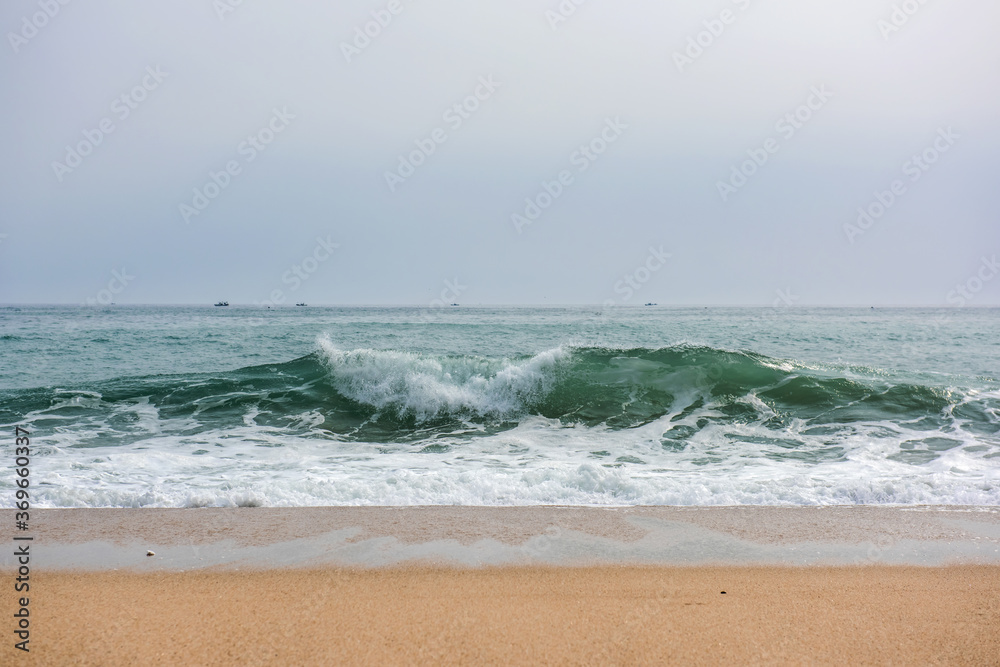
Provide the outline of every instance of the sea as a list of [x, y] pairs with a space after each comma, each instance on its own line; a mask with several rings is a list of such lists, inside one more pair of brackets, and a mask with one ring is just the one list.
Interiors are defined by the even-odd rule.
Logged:
[[616, 307], [217, 307], [100, 305], [0, 307], [0, 451], [10, 459], [0, 479], [0, 503], [13, 505], [15, 425], [31, 433], [31, 504], [42, 507], [338, 506], [361, 505], [706, 505], [1000, 504], [1000, 308]]

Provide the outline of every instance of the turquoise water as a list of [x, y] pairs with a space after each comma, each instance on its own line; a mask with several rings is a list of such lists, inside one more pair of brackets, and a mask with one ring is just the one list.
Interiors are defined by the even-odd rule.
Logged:
[[0, 425], [27, 424], [37, 448], [32, 470], [37, 503], [43, 506], [327, 505], [366, 504], [724, 504], [937, 503], [1000, 504], [1000, 309], [618, 308], [389, 308], [9, 307], [0, 309]]

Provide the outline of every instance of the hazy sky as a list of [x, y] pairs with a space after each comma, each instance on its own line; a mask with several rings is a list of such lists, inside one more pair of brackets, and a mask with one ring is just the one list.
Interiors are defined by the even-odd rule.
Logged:
[[235, 303], [428, 304], [439, 297], [464, 303], [770, 304], [783, 297], [800, 304], [1000, 304], [1000, 281], [991, 259], [1000, 252], [1000, 39], [1000, 6], [993, 0], [690, 1], [422, 0], [323, 2], [308, 0], [174, 0], [162, 2], [7, 0], [0, 9], [3, 161], [0, 177], [0, 303], [80, 303], [113, 299], [119, 303]]

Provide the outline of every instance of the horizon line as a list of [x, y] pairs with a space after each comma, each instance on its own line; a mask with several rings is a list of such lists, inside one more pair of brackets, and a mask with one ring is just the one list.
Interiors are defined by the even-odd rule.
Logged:
[[873, 309], [932, 308], [950, 310], [977, 308], [1000, 308], [1000, 303], [954, 305], [932, 304], [859, 304], [801, 303], [776, 305], [755, 303], [739, 304], [705, 303], [695, 304], [664, 303], [632, 304], [616, 304], [608, 306], [602, 303], [555, 303], [549, 304], [527, 303], [484, 303], [435, 305], [406, 303], [320, 303], [300, 305], [294, 304], [281, 304], [271, 305], [249, 302], [235, 302], [222, 306], [207, 302], [160, 302], [96, 304], [57, 302], [2, 302], [0, 308], [23, 307], [52, 307], [99, 308], [121, 307], [229, 307], [269, 309], [298, 308], [414, 308], [430, 310], [448, 310], [455, 308], [595, 308], [614, 310], [622, 308], [769, 308], [781, 310], [790, 310], [806, 308], [864, 308]]

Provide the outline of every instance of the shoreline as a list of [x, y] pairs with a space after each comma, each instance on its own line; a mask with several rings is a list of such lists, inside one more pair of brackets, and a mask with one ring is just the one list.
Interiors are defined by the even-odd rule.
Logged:
[[[212, 568], [386, 567], [418, 563], [464, 566], [599, 565], [762, 565], [833, 566], [863, 564], [908, 565], [1000, 564], [1000, 506], [856, 506], [612, 507], [536, 506], [518, 507], [402, 506], [398, 507], [358, 507], [127, 509], [97, 508], [32, 510], [33, 565], [50, 570], [91, 570], [134, 569], [139, 572]], [[13, 553], [0, 556], [0, 571], [14, 568]], [[14, 510], [0, 510], [0, 520], [13, 526]]]

